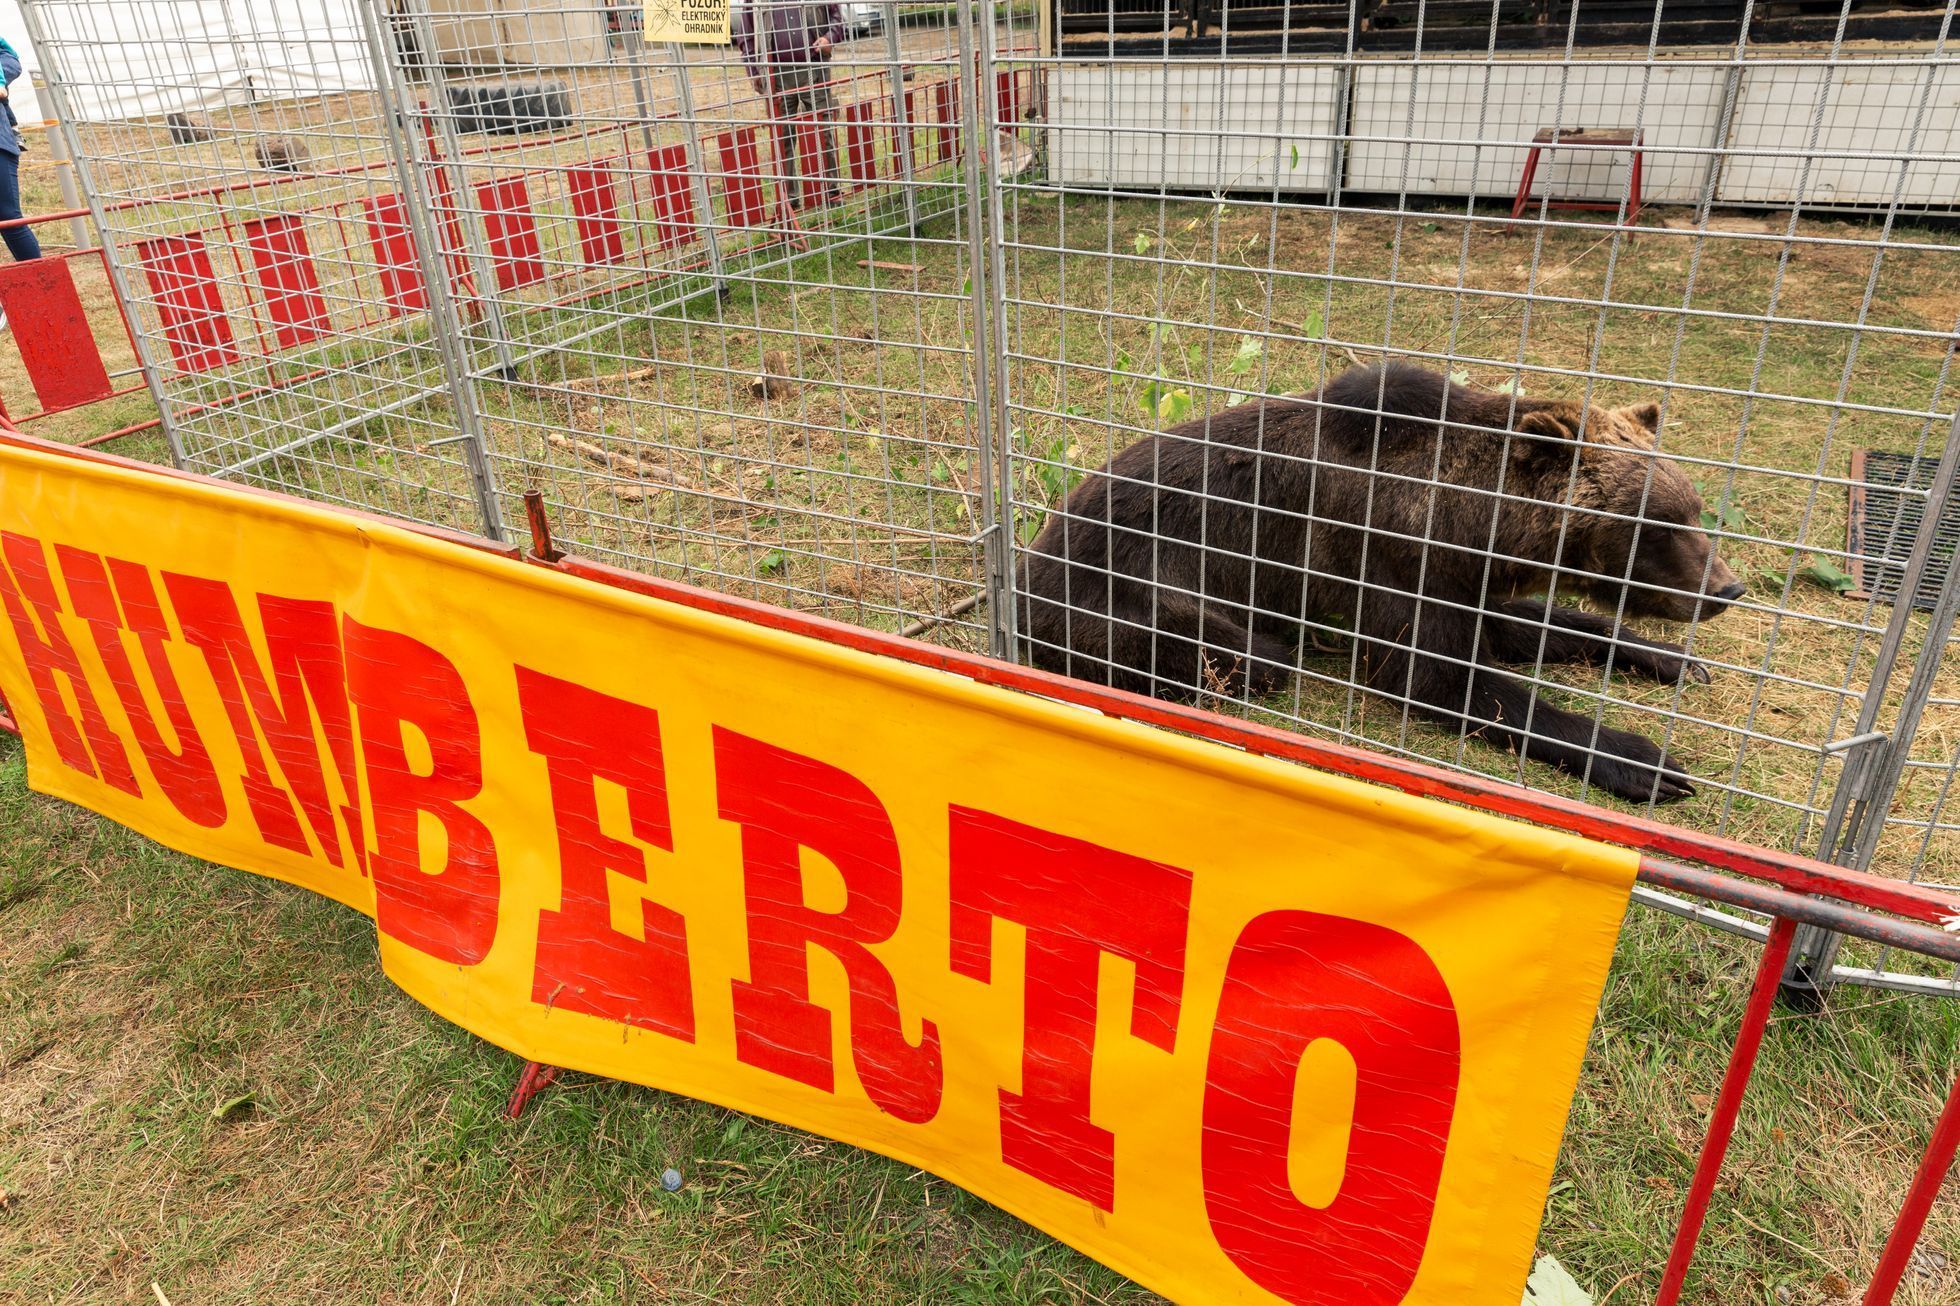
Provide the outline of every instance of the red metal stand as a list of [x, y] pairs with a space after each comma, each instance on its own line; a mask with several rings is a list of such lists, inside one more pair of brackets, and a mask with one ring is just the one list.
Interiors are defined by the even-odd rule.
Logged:
[[[1643, 167], [1642, 135], [1639, 131], [1623, 128], [1601, 130], [1552, 128], [1539, 130], [1528, 153], [1511, 215], [1513, 220], [1520, 218], [1530, 201], [1535, 176], [1543, 150], [1566, 146], [1610, 147], [1631, 150], [1632, 160], [1624, 223], [1628, 226], [1636, 225], [1641, 207]], [[1547, 208], [1619, 212], [1620, 204], [1591, 201], [1547, 201]]]
[[1899, 1216], [1885, 1244], [1864, 1300], [1864, 1306], [1885, 1306], [1890, 1303], [1905, 1272], [1924, 1225], [1960, 1147], [1960, 1080], [1956, 1080], [1908, 1191]]
[[561, 1072], [559, 1068], [529, 1060], [525, 1066], [507, 1101], [506, 1116], [511, 1119], [518, 1118], [533, 1097], [540, 1091], [556, 1081]]
[[1785, 962], [1793, 940], [1796, 921], [1780, 916], [1774, 923], [1761, 958], [1754, 983], [1715, 1104], [1654, 1306], [1672, 1306], [1679, 1301], [1685, 1281], [1732, 1136], [1741, 1104], [1768, 1023]]

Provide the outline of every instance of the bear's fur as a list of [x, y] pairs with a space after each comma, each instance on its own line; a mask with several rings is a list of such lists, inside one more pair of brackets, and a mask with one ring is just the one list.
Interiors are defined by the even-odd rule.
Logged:
[[1659, 411], [1652, 403], [1617, 409], [1478, 391], [1416, 366], [1394, 363], [1349, 371], [1307, 397], [1260, 399], [1136, 442], [1084, 481], [1044, 525], [1021, 572], [1020, 633], [1035, 666], [1132, 691], [1170, 697], [1271, 692], [1293, 675], [1303, 621], [1340, 621], [1356, 638], [1366, 685], [1424, 715], [1569, 771], [1624, 798], [1669, 800], [1694, 792], [1689, 780], [1650, 740], [1553, 706], [1497, 664], [1599, 663], [1664, 681], [1707, 674], [1676, 646], [1637, 638], [1597, 613], [1535, 601], [1531, 593], [1584, 596], [1606, 610], [1686, 622], [1716, 615], [1743, 591], [1701, 527], [1702, 498], [1678, 468], [1654, 453]]

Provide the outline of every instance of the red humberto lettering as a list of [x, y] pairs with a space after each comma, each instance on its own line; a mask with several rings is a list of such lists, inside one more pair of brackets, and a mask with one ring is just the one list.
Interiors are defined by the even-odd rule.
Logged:
[[[1454, 1110], [1461, 1054], [1455, 1009], [1440, 973], [1413, 940], [1378, 925], [1301, 910], [1268, 912], [1245, 924], [1233, 947], [1209, 1029], [1184, 1029], [1192, 872], [970, 807], [949, 806], [949, 973], [985, 985], [1008, 959], [993, 948], [995, 920], [1022, 926], [1025, 1001], [1020, 1082], [998, 1088], [1001, 1162], [1103, 1212], [1149, 1192], [1119, 1184], [1113, 1133], [1093, 1119], [1095, 1030], [1127, 1016], [1129, 1035], [1168, 1052], [1194, 1034], [1209, 1039], [1202, 1125], [1202, 1178], [1207, 1214], [1221, 1249], [1251, 1279], [1286, 1301], [1351, 1306], [1400, 1301], [1420, 1268]], [[404, 633], [370, 628], [320, 600], [256, 594], [252, 626], [230, 585], [0, 531], [0, 600], [58, 764], [130, 796], [158, 795], [187, 820], [210, 829], [226, 824], [235, 792], [264, 845], [373, 878], [378, 929], [400, 943], [461, 967], [481, 962], [495, 941], [501, 887], [496, 834], [468, 805], [483, 789], [482, 754], [472, 689], [440, 651]], [[842, 1019], [857, 1082], [880, 1112], [921, 1127], [936, 1117], [957, 1038], [926, 1014], [907, 1038], [898, 983], [870, 949], [895, 935], [905, 910], [902, 850], [883, 802], [861, 779], [818, 759], [717, 726], [711, 736], [719, 818], [740, 826], [748, 973], [729, 987], [738, 1061], [780, 1078], [836, 1094], [832, 1026]], [[561, 878], [556, 908], [540, 912], [530, 1000], [693, 1042], [696, 1028], [686, 917], [644, 901], [638, 938], [613, 928], [606, 873], [649, 881], [648, 850], [676, 850], [658, 711], [517, 665], [511, 680], [527, 746], [545, 764]], [[1354, 1105], [1342, 1182], [1327, 1205], [1301, 1202], [1288, 1173], [1295, 1085], [1306, 1050], [1322, 1038], [1336, 1041], [1355, 1061]], [[172, 644], [198, 652], [236, 747], [239, 773], [223, 777], [171, 665]], [[832, 863], [846, 887], [842, 907], [825, 911], [805, 901], [798, 859], [806, 848]], [[807, 962], [812, 945], [835, 957], [849, 981], [844, 1012], [813, 1001]], [[1136, 967], [1132, 1010], [1106, 1012], [1096, 976], [1104, 953]], [[602, 829], [594, 786], [603, 779], [625, 791], [630, 840]], [[444, 830], [443, 865], [425, 870], [419, 830], [425, 813]], [[112, 717], [76, 645], [92, 647], [116, 709]], [[411, 730], [427, 761], [410, 760]]]

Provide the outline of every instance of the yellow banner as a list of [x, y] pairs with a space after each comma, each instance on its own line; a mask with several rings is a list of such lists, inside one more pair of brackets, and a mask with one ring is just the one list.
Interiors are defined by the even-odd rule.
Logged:
[[1627, 853], [593, 583], [363, 518], [197, 481], [0, 444], [0, 689], [24, 731], [33, 783], [192, 854], [308, 887], [376, 918], [385, 973], [431, 1010], [526, 1058], [673, 1090], [871, 1148], [951, 1179], [1155, 1289], [1186, 1302], [1515, 1304], [1636, 859]]

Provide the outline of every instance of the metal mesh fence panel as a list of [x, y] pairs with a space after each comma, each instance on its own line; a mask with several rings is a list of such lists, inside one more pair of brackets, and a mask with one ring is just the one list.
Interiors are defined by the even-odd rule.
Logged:
[[470, 529], [484, 528], [482, 484], [455, 436], [462, 407], [441, 356], [444, 342], [413, 229], [421, 211], [404, 200], [366, 36], [354, 9], [283, 1], [250, 8], [155, 0], [37, 4], [26, 16], [53, 76], [52, 99], [77, 146], [76, 159], [106, 244], [132, 334], [179, 461], [187, 468]]
[[[1285, 726], [1901, 875], [1953, 882], [1956, 685], [1944, 661], [1955, 581], [1936, 526], [1960, 461], [1951, 378], [1960, 312], [1960, 77], [1951, 6], [1863, 3], [1785, 15], [1760, 6], [1379, 1], [1363, 4], [737, 4], [747, 47], [649, 43], [637, 5], [410, 0], [214, 9], [169, 0], [28, 0], [158, 398], [186, 465], [417, 518], [497, 531], [525, 489], [543, 490], [561, 542], [594, 557]], [[1866, 469], [1911, 465], [1916, 476], [1865, 494]], [[1847, 956], [1858, 976], [1890, 983], [1881, 955]]]
[[[1013, 454], [1003, 479], [1019, 547], [1018, 646], [1037, 664], [1365, 746], [1648, 809], [1662, 818], [1906, 874], [1931, 874], [1953, 855], [1941, 792], [1951, 769], [1952, 688], [1936, 664], [1951, 624], [1852, 590], [1847, 521], [1855, 454], [1885, 449], [1951, 468], [1951, 367], [1960, 302], [1939, 291], [1960, 273], [1950, 220], [1960, 196], [1950, 12], [1918, 13], [1899, 41], [1863, 42], [1864, 6], [1772, 32], [1748, 9], [1719, 30], [1624, 6], [1558, 6], [1521, 25], [1499, 5], [1200, 7], [1156, 37], [1119, 33], [1118, 17], [1000, 68], [1028, 67], [1049, 87], [1048, 169], [1000, 182], [1003, 270], [998, 297]], [[1902, 515], [1867, 531], [1867, 549], [1909, 556], [1920, 528]]]
[[[576, 18], [628, 15], [611, 9], [512, 12], [502, 17], [496, 67], [418, 58], [415, 44], [397, 43], [389, 75], [401, 82], [416, 167], [457, 258], [475, 269], [458, 301], [493, 472], [504, 494], [541, 487], [561, 538], [591, 556], [852, 619], [901, 627], [977, 592], [982, 537], [991, 509], [975, 421], [970, 131], [971, 20], [889, 4], [854, 7], [795, 35], [802, 47], [701, 48], [648, 43], [631, 23], [601, 47], [579, 40]], [[504, 108], [561, 96], [564, 120], [516, 151], [472, 154], [466, 143]], [[428, 46], [437, 43], [434, 15], [412, 7], [397, 14]], [[835, 46], [805, 60], [815, 37]]]

